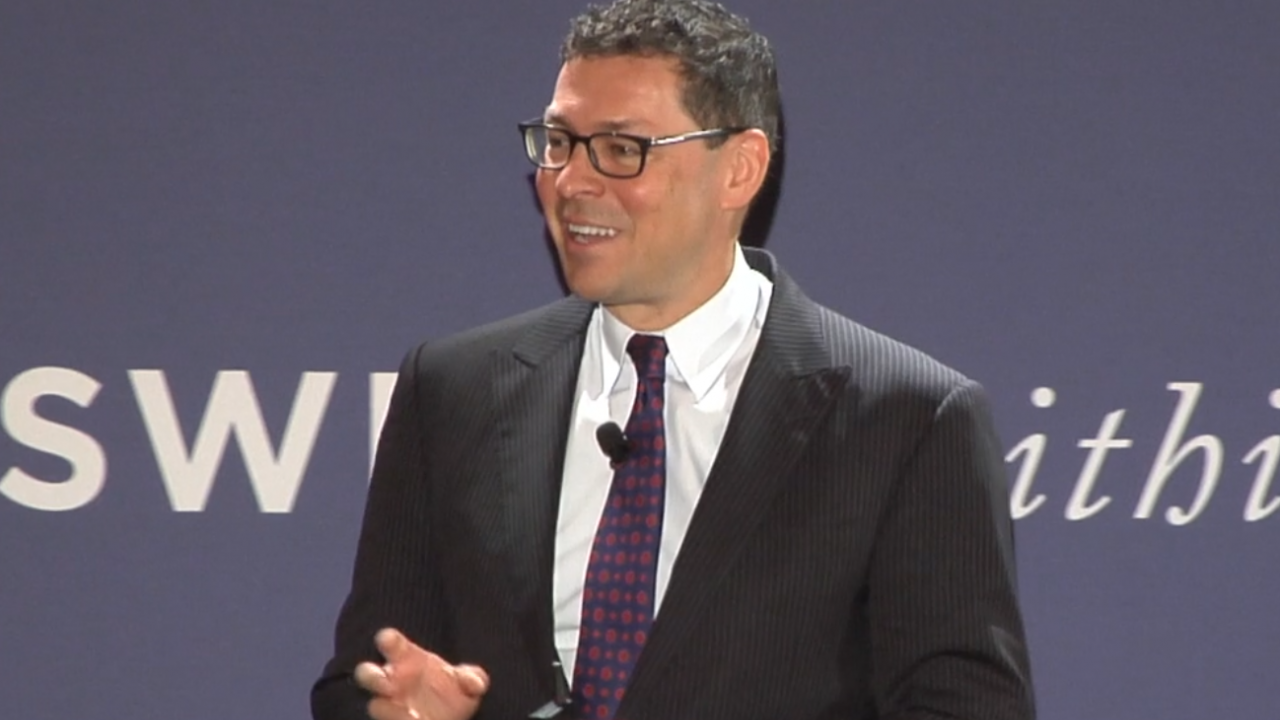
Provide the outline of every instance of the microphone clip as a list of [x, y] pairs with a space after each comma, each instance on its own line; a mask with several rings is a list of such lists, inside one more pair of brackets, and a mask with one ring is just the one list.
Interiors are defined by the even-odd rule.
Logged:
[[599, 426], [596, 431], [596, 438], [601, 451], [609, 458], [611, 467], [616, 470], [627, 461], [634, 448], [634, 443], [627, 438], [618, 424], [611, 421]]

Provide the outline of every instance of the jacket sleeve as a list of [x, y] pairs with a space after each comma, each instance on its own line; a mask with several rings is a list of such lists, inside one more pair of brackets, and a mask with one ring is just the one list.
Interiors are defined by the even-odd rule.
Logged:
[[355, 666], [366, 660], [381, 662], [372, 639], [378, 630], [392, 626], [423, 647], [442, 652], [448, 643], [446, 609], [441, 581], [433, 563], [431, 478], [426, 460], [426, 437], [419, 350], [409, 352], [403, 360], [378, 445], [358, 544], [351, 587], [337, 620], [333, 655], [310, 692], [314, 720], [367, 720], [368, 695], [351, 679]]
[[962, 380], [941, 402], [931, 423], [907, 459], [878, 531], [870, 567], [868, 609], [871, 628], [874, 689], [881, 716], [887, 720], [1033, 720], [1035, 710], [1025, 637], [1017, 597], [1012, 531], [1003, 458], [981, 386]]

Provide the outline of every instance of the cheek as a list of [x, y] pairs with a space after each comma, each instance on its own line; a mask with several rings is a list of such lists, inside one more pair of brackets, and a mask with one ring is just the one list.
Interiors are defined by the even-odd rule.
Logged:
[[667, 257], [684, 252], [691, 236], [699, 235], [701, 230], [697, 208], [701, 202], [694, 188], [686, 187], [679, 189], [669, 185], [658, 188], [651, 188], [649, 192], [636, 194], [626, 199], [626, 207], [635, 223], [641, 246], [639, 250], [647, 255]]
[[556, 200], [555, 177], [544, 171], [540, 170], [535, 173], [534, 179], [535, 191], [542, 209], [549, 223], [553, 221]]
[[631, 222], [642, 243], [649, 245], [663, 242], [666, 236], [670, 234], [671, 214], [674, 199], [669, 192], [669, 186], [650, 183], [633, 185], [620, 188], [616, 194], [618, 203]]

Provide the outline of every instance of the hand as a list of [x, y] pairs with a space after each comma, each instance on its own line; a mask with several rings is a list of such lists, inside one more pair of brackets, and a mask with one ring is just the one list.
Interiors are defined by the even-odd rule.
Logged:
[[387, 662], [380, 666], [370, 662], [361, 663], [355, 670], [354, 676], [357, 683], [374, 696], [367, 709], [373, 720], [466, 720], [475, 714], [481, 698], [488, 689], [489, 679], [484, 669], [469, 665], [451, 665], [437, 655], [421, 648], [396, 630], [388, 628], [378, 632], [374, 643]]

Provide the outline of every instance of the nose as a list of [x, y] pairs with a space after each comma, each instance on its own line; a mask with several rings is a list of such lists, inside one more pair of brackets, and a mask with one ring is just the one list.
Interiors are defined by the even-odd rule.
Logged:
[[571, 150], [567, 164], [558, 171], [550, 171], [556, 173], [555, 186], [558, 194], [565, 198], [586, 195], [599, 195], [602, 191], [604, 178], [595, 168], [590, 161], [588, 148], [585, 143], [577, 143]]

